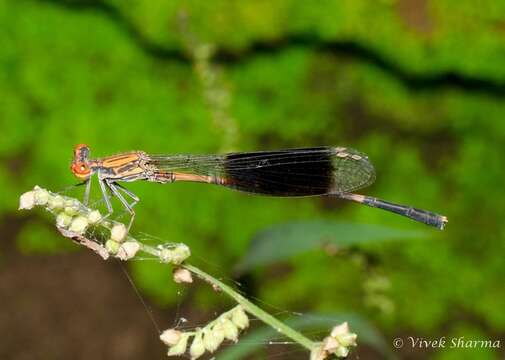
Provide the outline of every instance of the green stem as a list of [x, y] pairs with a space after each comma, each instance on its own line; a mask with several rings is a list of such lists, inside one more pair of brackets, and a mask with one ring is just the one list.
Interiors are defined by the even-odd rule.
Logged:
[[280, 333], [291, 339], [311, 351], [315, 347], [315, 343], [295, 330], [286, 325], [248, 300], [232, 288], [196, 267], [189, 264], [184, 264], [182, 266], [204, 280], [220, 288], [224, 292], [231, 297], [247, 311]]

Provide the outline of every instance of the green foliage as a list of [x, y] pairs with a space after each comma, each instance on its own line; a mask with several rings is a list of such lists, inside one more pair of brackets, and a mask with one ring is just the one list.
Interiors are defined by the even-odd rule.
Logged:
[[420, 231], [405, 231], [377, 225], [335, 223], [320, 221], [315, 222], [287, 224], [275, 226], [262, 231], [252, 238], [249, 249], [235, 268], [239, 272], [252, 271], [255, 267], [269, 265], [283, 261], [311, 250], [329, 248], [337, 251], [345, 247], [355, 246], [370, 243], [378, 243], [385, 240], [419, 238], [426, 235]]
[[[89, 144], [95, 157], [138, 148], [153, 153], [211, 153], [220, 151], [227, 135], [215, 124], [189, 60], [181, 37], [180, 12], [186, 12], [189, 32], [202, 41], [216, 44], [220, 75], [230, 84], [230, 114], [237, 122], [240, 139], [237, 150], [246, 150], [323, 145], [347, 145], [367, 152], [377, 169], [377, 182], [366, 193], [443, 213], [450, 218], [444, 233], [426, 230], [420, 240], [405, 242], [382, 242], [365, 250], [374, 263], [312, 251], [285, 261], [285, 268], [272, 265], [252, 272], [259, 298], [282, 308], [320, 310], [348, 309], [371, 318], [390, 337], [403, 330], [435, 334], [468, 318], [457, 333], [490, 337], [505, 332], [504, 262], [505, 232], [503, 195], [505, 126], [504, 8], [503, 1], [480, 1], [478, 15], [473, 1], [326, 1], [318, 3], [286, 0], [245, 2], [225, 1], [130, 1], [102, 0], [108, 10], [92, 5], [72, 5], [74, 1], [7, 1], [0, 2], [0, 189], [0, 212], [5, 222], [14, 212], [18, 195], [37, 184], [60, 190], [77, 183], [68, 170], [72, 146], [83, 141]], [[318, 220], [371, 224], [417, 232], [422, 226], [385, 212], [329, 199], [278, 199], [248, 196], [216, 187], [197, 184], [158, 185], [145, 183], [128, 186], [141, 198], [133, 231], [148, 231], [165, 241], [187, 242], [195, 256], [220, 269], [230, 269], [247, 250], [253, 235], [275, 224]], [[178, 298], [167, 273], [151, 262], [136, 262], [133, 271], [139, 286], [160, 303], [173, 305]], [[15, 241], [24, 253], [67, 249], [43, 223], [48, 217], [42, 217], [25, 225]], [[386, 295], [395, 307], [389, 315], [367, 307], [362, 286], [369, 277], [368, 266], [389, 279], [391, 286]], [[197, 295], [199, 306], [213, 306], [211, 296]], [[472, 358], [499, 358], [494, 351], [472, 354]], [[456, 349], [439, 354], [444, 358], [456, 357]], [[353, 231], [344, 238], [363, 238]], [[294, 250], [311, 244], [297, 242]], [[340, 229], [331, 236], [343, 239]]]

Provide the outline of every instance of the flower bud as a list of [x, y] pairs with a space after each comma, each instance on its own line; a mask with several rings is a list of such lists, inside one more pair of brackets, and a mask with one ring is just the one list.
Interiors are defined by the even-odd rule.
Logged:
[[173, 249], [173, 253], [172, 260], [173, 264], [179, 265], [180, 264], [190, 256], [190, 250], [188, 246], [184, 244], [179, 244]]
[[225, 336], [222, 324], [219, 322], [213, 326], [211, 330], [212, 334], [212, 335], [217, 343], [219, 344], [218, 346], [224, 341], [225, 337]]
[[127, 230], [124, 224], [120, 223], [115, 223], [111, 230], [111, 239], [118, 242], [123, 242], [127, 234]]
[[54, 209], [59, 209], [64, 207], [65, 206], [63, 197], [59, 195], [57, 195], [55, 196], [50, 198], [48, 204], [49, 208]]
[[343, 334], [336, 337], [338, 341], [342, 346], [347, 347], [352, 346], [356, 346], [356, 344], [357, 334], [349, 333], [347, 334]]
[[97, 210], [93, 210], [88, 213], [88, 220], [90, 224], [95, 224], [100, 221], [102, 217], [99, 211]]
[[338, 325], [333, 328], [330, 335], [331, 337], [335, 337], [339, 335], [346, 334], [350, 332], [350, 330], [347, 322], [345, 322], [343, 323]]
[[330, 353], [334, 353], [339, 346], [340, 348], [340, 344], [338, 340], [330, 336], [328, 337], [326, 337], [323, 342], [323, 350], [324, 350]]
[[56, 223], [57, 227], [65, 228], [69, 226], [72, 221], [72, 217], [65, 213], [66, 212], [62, 212], [58, 214], [56, 218]]
[[339, 325], [338, 325], [333, 328], [331, 333], [328, 337], [324, 339], [323, 345], [323, 350], [329, 354], [333, 354], [338, 357], [347, 357], [349, 351], [349, 347], [356, 346], [357, 334], [351, 333], [347, 322], [345, 322]]
[[106, 241], [105, 246], [106, 250], [111, 254], [116, 254], [118, 251], [120, 247], [120, 244], [117, 242], [113, 240], [110, 239]]
[[78, 209], [80, 204], [79, 203], [77, 200], [73, 199], [68, 199], [64, 200], [64, 206], [66, 207], [70, 207]]
[[337, 348], [335, 352], [334, 351], [335, 356], [339, 357], [343, 357], [343, 358], [347, 357], [349, 353], [349, 349], [347, 347], [341, 346]]
[[248, 317], [241, 306], [237, 306], [232, 313], [231, 317], [231, 321], [240, 329], [242, 330], [248, 327], [249, 325], [249, 321]]
[[48, 191], [37, 186], [36, 185], [34, 192], [35, 202], [38, 206], [39, 205], [43, 206], [47, 204], [50, 198], [50, 195]]
[[161, 262], [166, 263], [170, 263], [175, 265], [179, 265], [191, 255], [189, 247], [184, 244], [177, 244], [176, 248], [165, 248], [161, 249], [158, 256]]
[[66, 206], [64, 209], [64, 212], [70, 216], [74, 216], [78, 214], [78, 209], [77, 209], [74, 207], [70, 206]]
[[139, 251], [140, 247], [139, 243], [135, 241], [128, 241], [126, 242], [122, 243], [117, 252], [117, 256], [119, 259], [124, 261], [133, 258], [136, 254]]
[[311, 351], [310, 356], [310, 360], [323, 360], [327, 359], [328, 355], [328, 353], [322, 348], [322, 344], [318, 343], [320, 344], [316, 344], [316, 348], [315, 346]]
[[170, 249], [162, 248], [164, 249], [159, 250], [159, 254], [158, 256], [161, 262], [164, 263], [172, 263], [173, 251]]
[[168, 329], [164, 331], [163, 331], [161, 335], [160, 336], [160, 340], [168, 346], [173, 346], [177, 344], [181, 338], [182, 336], [182, 332], [178, 330], [172, 329]]
[[169, 348], [167, 355], [170, 356], [178, 356], [184, 354], [186, 350], [188, 338], [189, 338], [189, 334], [183, 333], [182, 333], [180, 338], [178, 342], [174, 345]]
[[211, 329], [204, 329], [203, 332], [203, 342], [205, 347], [208, 351], [212, 353], [217, 350], [217, 349], [220, 345], [222, 341], [223, 340], [219, 341], [219, 338], [215, 337]]
[[74, 218], [71, 223], [68, 229], [72, 232], [80, 234], [84, 233], [88, 225], [87, 217], [79, 216], [75, 218]]
[[230, 320], [226, 318], [225, 317], [222, 321], [222, 326], [225, 338], [232, 341], [237, 342], [238, 340], [238, 329], [236, 325]]
[[35, 204], [35, 195], [34, 191], [28, 191], [30, 192], [26, 192], [20, 196], [19, 203], [19, 210], [25, 209], [29, 209], [28, 210], [33, 208]]
[[194, 337], [193, 341], [190, 348], [190, 355], [192, 360], [198, 359], [201, 356], [205, 353], [205, 348], [202, 337], [202, 331], [197, 331], [197, 332]]
[[176, 283], [192, 283], [193, 281], [192, 276], [190, 271], [184, 268], [176, 268], [173, 273], [173, 278]]

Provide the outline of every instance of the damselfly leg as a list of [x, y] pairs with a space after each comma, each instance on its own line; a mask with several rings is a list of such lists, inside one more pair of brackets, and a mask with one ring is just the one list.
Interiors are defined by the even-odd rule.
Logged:
[[105, 182], [105, 179], [101, 179], [99, 175], [98, 179], [100, 187], [102, 194], [103, 199], [105, 202], [108, 212], [108, 214], [103, 218], [106, 218], [110, 216], [113, 212], [113, 209], [110, 200], [109, 195], [107, 191], [107, 186]]
[[90, 193], [91, 185], [91, 178], [87, 180], [85, 184], [85, 191], [84, 195], [83, 204], [86, 206], [88, 206]]
[[105, 182], [114, 195], [115, 195], [125, 208], [130, 214], [130, 221], [128, 226], [127, 229], [129, 231], [135, 217], [135, 212], [132, 207], [133, 206], [135, 205], [137, 201], [135, 201], [131, 204], [129, 204], [122, 194], [119, 192], [118, 188], [114, 182], [106, 179]]

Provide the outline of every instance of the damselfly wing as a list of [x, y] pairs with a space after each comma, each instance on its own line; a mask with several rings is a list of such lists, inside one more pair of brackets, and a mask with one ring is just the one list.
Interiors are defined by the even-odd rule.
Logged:
[[310, 196], [349, 192], [366, 186], [372, 183], [375, 178], [374, 168], [365, 155], [355, 150], [343, 148], [327, 147], [242, 153], [233, 153], [221, 156], [180, 156], [170, 157], [162, 156], [149, 156], [148, 163], [153, 165], [156, 169], [175, 175], [175, 182], [178, 174], [194, 175], [196, 180], [219, 184], [241, 191], [258, 194], [276, 196]]

